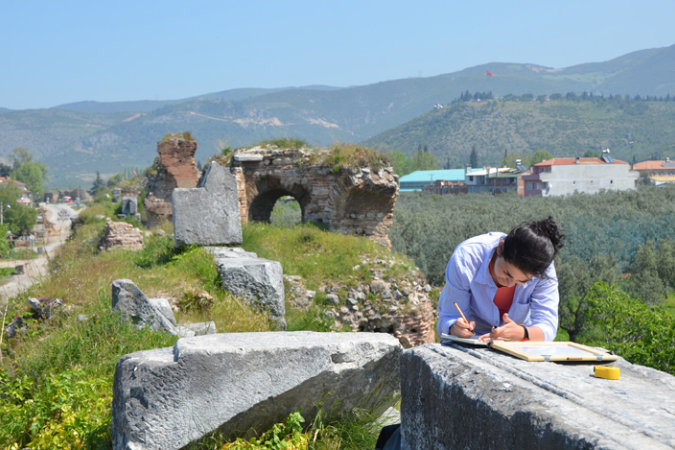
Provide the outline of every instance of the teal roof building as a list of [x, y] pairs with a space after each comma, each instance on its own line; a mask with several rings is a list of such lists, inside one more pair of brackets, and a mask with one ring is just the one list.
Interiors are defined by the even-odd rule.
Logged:
[[439, 180], [454, 182], [465, 182], [465, 169], [447, 169], [445, 170], [436, 170], [416, 171], [399, 178], [399, 191], [402, 192], [421, 191], [424, 186], [432, 184]]

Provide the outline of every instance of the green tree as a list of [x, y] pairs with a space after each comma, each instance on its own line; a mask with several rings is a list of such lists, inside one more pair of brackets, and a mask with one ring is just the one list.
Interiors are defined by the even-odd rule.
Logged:
[[527, 166], [530, 166], [546, 160], [552, 159], [553, 155], [549, 152], [544, 150], [538, 150], [538, 151], [533, 154], [533, 155], [529, 157]]
[[439, 165], [437, 158], [432, 154], [428, 150], [426, 146], [422, 149], [418, 150], [415, 156], [414, 160], [415, 170], [433, 170], [438, 169]]
[[667, 294], [665, 286], [659, 274], [658, 257], [654, 242], [650, 241], [639, 247], [635, 256], [635, 260], [629, 291], [632, 294], [642, 299], [645, 303], [654, 305], [662, 302]]
[[35, 199], [41, 199], [44, 193], [44, 184], [48, 170], [46, 166], [41, 162], [37, 161], [33, 161], [33, 156], [27, 148], [19, 147], [13, 150], [12, 158], [13, 162], [13, 169], [11, 177], [26, 184], [26, 188], [31, 191]]
[[471, 151], [470, 156], [470, 160], [469, 162], [471, 167], [476, 168], [477, 168], [479, 163], [478, 161], [478, 157], [475, 145], [473, 145]]
[[657, 258], [657, 265], [659, 276], [664, 284], [671, 289], [675, 289], [675, 242], [671, 239], [665, 239], [660, 242]]
[[97, 195], [104, 189], [106, 185], [104, 181], [102, 179], [100, 175], [100, 173], [97, 169], [96, 174], [96, 178], [93, 183], [92, 187], [89, 192], [92, 196], [96, 196]]

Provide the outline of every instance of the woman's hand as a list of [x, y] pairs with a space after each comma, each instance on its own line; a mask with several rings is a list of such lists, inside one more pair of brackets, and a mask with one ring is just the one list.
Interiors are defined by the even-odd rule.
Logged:
[[453, 325], [450, 329], [450, 334], [456, 336], [464, 338], [471, 338], [474, 334], [475, 320], [468, 323], [462, 318], [459, 318]]
[[492, 332], [481, 336], [479, 340], [494, 340], [517, 341], [521, 341], [525, 336], [525, 331], [522, 326], [513, 321], [509, 318], [507, 313], [504, 313], [503, 317], [504, 325], [497, 327], [493, 327]]

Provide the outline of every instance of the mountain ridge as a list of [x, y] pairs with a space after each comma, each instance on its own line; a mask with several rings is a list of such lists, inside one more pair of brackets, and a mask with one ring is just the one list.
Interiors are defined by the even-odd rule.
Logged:
[[437, 104], [449, 104], [464, 92], [491, 92], [496, 96], [525, 94], [542, 95], [567, 92], [622, 95], [675, 95], [675, 50], [674, 46], [633, 52], [603, 63], [590, 63], [558, 69], [533, 64], [511, 63], [486, 63], [448, 74], [386, 81], [353, 87], [310, 86], [287, 88], [242, 88], [211, 93], [179, 100], [118, 102], [77, 102], [39, 110], [0, 110], [0, 156], [8, 156], [15, 147], [27, 147], [50, 168], [50, 176], [61, 183], [79, 184], [93, 181], [96, 171], [110, 176], [126, 167], [149, 166], [156, 155], [156, 143], [169, 132], [190, 131], [200, 144], [196, 156], [202, 162], [222, 148], [252, 145], [261, 140], [288, 137], [300, 138], [313, 145], [327, 145], [337, 141], [363, 142], [428, 112]]

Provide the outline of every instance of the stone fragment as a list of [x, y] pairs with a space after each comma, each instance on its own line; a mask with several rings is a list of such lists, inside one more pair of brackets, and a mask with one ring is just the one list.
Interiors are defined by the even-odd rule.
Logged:
[[175, 320], [169, 304], [166, 299], [149, 299], [131, 280], [125, 279], [119, 279], [112, 282], [112, 309], [121, 313], [123, 318], [134, 323], [139, 330], [148, 327], [154, 330], [164, 329], [176, 335]]
[[216, 326], [212, 320], [207, 322], [189, 323], [190, 324], [178, 325], [176, 328], [176, 334], [180, 337], [190, 337], [206, 335], [215, 334], [217, 333]]
[[114, 449], [179, 449], [217, 429], [226, 436], [241, 435], [252, 429], [265, 430], [282, 421], [293, 411], [300, 410], [307, 423], [311, 423], [321, 406], [324, 421], [350, 414], [357, 408], [372, 409], [381, 414], [393, 401], [399, 386], [398, 367], [401, 348], [396, 339], [388, 334], [361, 333], [267, 332], [263, 333], [231, 333], [179, 339], [174, 347], [137, 352], [122, 357], [116, 366], [113, 390], [112, 436]]
[[675, 377], [647, 367], [631, 364], [622, 359], [612, 364], [620, 367], [621, 375], [619, 380], [600, 379], [593, 376], [594, 363], [572, 363], [528, 362], [491, 349], [450, 345], [430, 344], [406, 350], [401, 356], [401, 393], [402, 448], [491, 448], [540, 449], [544, 448], [667, 449], [675, 447], [673, 428], [675, 421]]

